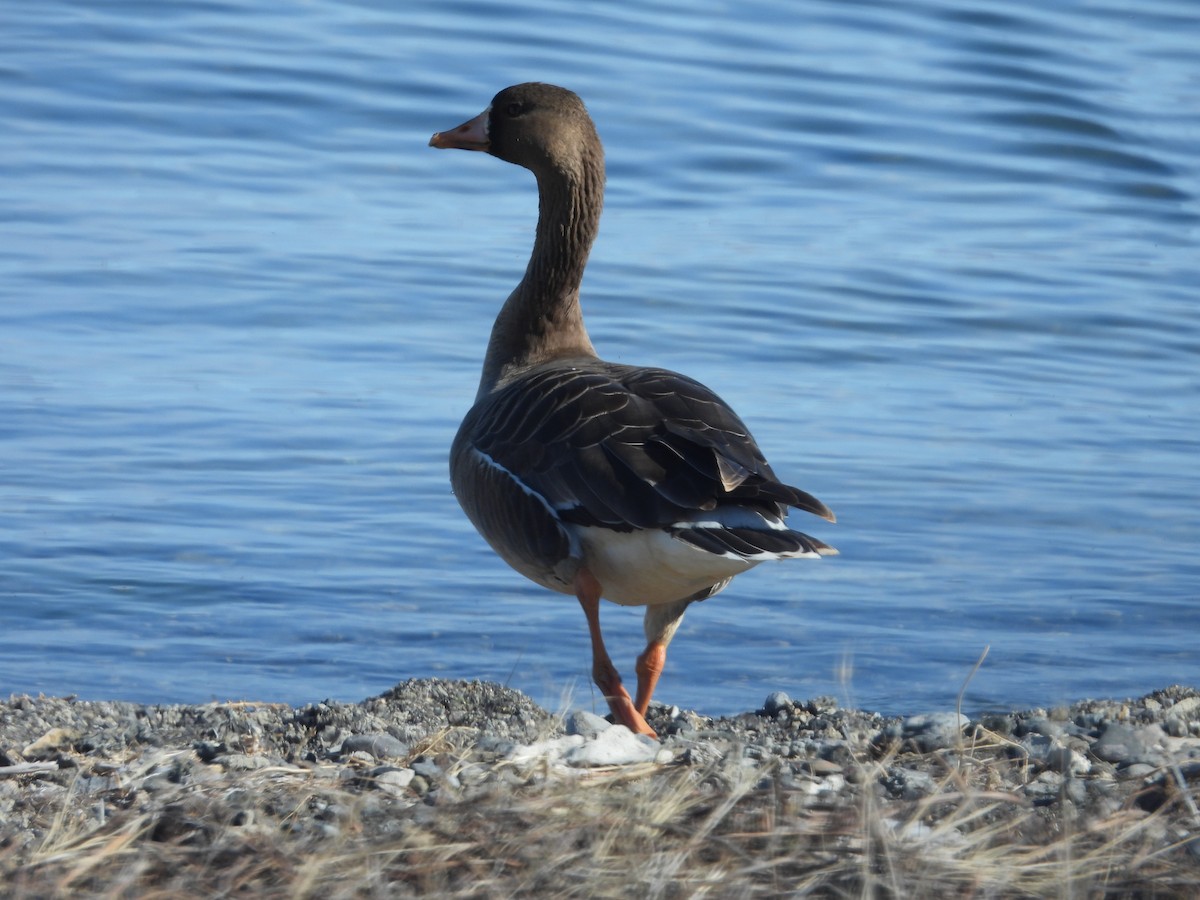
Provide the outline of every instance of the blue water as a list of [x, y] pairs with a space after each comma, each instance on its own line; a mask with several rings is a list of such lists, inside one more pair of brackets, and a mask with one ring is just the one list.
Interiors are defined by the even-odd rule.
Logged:
[[[506, 569], [471, 530], [447, 487], [446, 449], [473, 396], [490, 321], [525, 266], [537, 204], [531, 176], [484, 155], [430, 151], [428, 136], [478, 113], [498, 88], [526, 79], [562, 83], [585, 97], [606, 143], [610, 176], [605, 218], [584, 286], [593, 340], [608, 359], [678, 368], [714, 386], [750, 424], [778, 472], [834, 507], [840, 524], [803, 523], [843, 556], [760, 567], [687, 615], [657, 698], [714, 714], [754, 708], [770, 690], [829, 695], [890, 713], [949, 707], [985, 646], [991, 651], [965, 693], [968, 708], [1038, 705], [1200, 681], [1200, 181], [1200, 8], [1191, 0], [1057, 4], [1014, 2], [758, 2], [698, 11], [695, 4], [407, 3], [44, 2], [0, 9], [0, 690], [154, 701], [361, 699], [413, 675], [496, 679], [550, 706], [594, 703], [584, 622], [574, 599], [545, 592]], [[628, 678], [641, 643], [640, 611], [604, 608], [609, 647]]]

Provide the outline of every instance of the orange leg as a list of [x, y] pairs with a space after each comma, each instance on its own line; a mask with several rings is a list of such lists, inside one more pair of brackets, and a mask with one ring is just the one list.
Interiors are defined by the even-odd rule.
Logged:
[[658, 680], [665, 665], [666, 657], [666, 643], [660, 640], [651, 640], [644, 651], [637, 659], [636, 670], [638, 678], [635, 707], [639, 714], [644, 717]]
[[[599, 622], [599, 606], [602, 590], [601, 585], [586, 567], [580, 567], [574, 579], [575, 592], [587, 620], [592, 645], [594, 681], [607, 701], [616, 720], [636, 733], [657, 737], [656, 733], [647, 725], [642, 712], [638, 710], [621, 682], [620, 677], [605, 648]], [[641, 677], [639, 668], [639, 697], [641, 693]]]
[[[636, 669], [638, 680], [635, 708], [644, 717], [665, 664], [668, 646], [683, 619], [684, 612], [694, 599], [690, 597], [674, 603], [648, 606], [645, 614], [644, 629], [647, 641], [645, 651], [638, 657]], [[707, 597], [708, 591], [699, 592]], [[703, 598], [698, 594], [693, 596]]]

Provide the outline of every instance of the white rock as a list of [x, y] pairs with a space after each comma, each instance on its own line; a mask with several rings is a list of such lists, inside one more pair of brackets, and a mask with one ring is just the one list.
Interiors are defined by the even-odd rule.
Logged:
[[647, 737], [636, 735], [623, 725], [613, 725], [591, 740], [565, 754], [568, 765], [579, 767], [634, 764], [655, 761], [661, 747], [656, 742]]
[[828, 793], [836, 793], [844, 788], [846, 783], [845, 778], [842, 774], [835, 773], [824, 777], [807, 780], [802, 786], [803, 791], [810, 796], [814, 797]]
[[571, 750], [584, 744], [585, 738], [581, 735], [568, 735], [561, 737], [537, 742], [527, 745], [518, 745], [511, 750], [508, 755], [508, 760], [515, 763], [527, 763], [539, 760], [550, 762], [558, 761]]
[[1057, 772], [1066, 775], [1079, 776], [1088, 774], [1093, 766], [1086, 757], [1074, 750], [1064, 747], [1057, 747], [1050, 750], [1046, 756], [1047, 765]]
[[374, 774], [374, 783], [376, 788], [388, 794], [395, 796], [400, 796], [413, 780], [416, 774], [412, 768], [381, 767], [382, 770], [377, 770]]

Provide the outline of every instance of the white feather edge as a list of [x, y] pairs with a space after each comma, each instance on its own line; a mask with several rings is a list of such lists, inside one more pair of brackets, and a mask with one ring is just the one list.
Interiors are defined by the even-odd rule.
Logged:
[[[587, 560], [589, 568], [604, 588], [604, 597], [619, 604], [637, 606], [675, 602], [751, 568], [764, 561], [786, 558], [819, 558], [820, 554], [810, 551], [787, 553], [761, 553], [746, 557], [732, 552], [715, 554], [678, 539], [663, 529], [639, 529], [620, 531], [600, 526], [580, 526], [563, 523], [558, 510], [542, 495], [509, 469], [484, 452], [472, 447], [473, 452], [483, 464], [503, 474], [525, 494], [537, 500], [570, 536], [573, 558]], [[695, 516], [672, 523], [669, 527], [676, 530], [735, 527], [788, 530], [782, 519], [735, 507], [727, 507], [718, 511], [698, 512]], [[571, 592], [563, 573], [556, 573], [552, 580], [534, 575], [506, 560], [523, 574], [544, 586], [560, 592]]]

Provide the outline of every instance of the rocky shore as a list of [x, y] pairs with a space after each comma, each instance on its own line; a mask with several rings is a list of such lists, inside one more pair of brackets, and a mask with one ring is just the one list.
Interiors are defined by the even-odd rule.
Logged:
[[654, 897], [727, 896], [1196, 897], [1200, 879], [1200, 690], [1176, 685], [1138, 699], [1083, 701], [1074, 706], [967, 717], [952, 710], [905, 718], [840, 708], [829, 697], [798, 701], [774, 692], [757, 711], [720, 719], [658, 705], [648, 718], [661, 739], [642, 738], [585, 711], [555, 717], [517, 692], [490, 683], [413, 680], [359, 704], [324, 702], [302, 707], [247, 702], [168, 707], [14, 695], [0, 705], [0, 893], [7, 897], [88, 896], [445, 897]]

